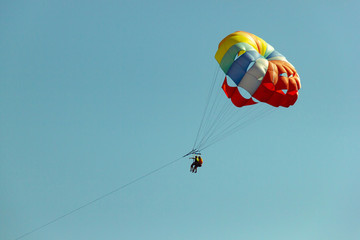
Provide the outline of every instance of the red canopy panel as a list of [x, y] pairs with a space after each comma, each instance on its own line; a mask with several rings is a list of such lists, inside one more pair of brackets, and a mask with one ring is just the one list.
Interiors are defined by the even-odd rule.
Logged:
[[227, 84], [227, 78], [225, 77], [222, 87], [223, 90], [228, 98], [230, 98], [234, 105], [238, 107], [242, 107], [244, 106], [256, 104], [256, 103], [252, 98], [248, 99], [243, 97], [240, 92], [239, 93], [238, 87], [232, 87]]
[[254, 98], [261, 102], [264, 102], [275, 107], [288, 107], [292, 105], [297, 101], [298, 95], [298, 90], [301, 88], [300, 79], [294, 67], [290, 63], [283, 61], [277, 60], [269, 61], [268, 69], [263, 79], [261, 84], [252, 96], [252, 98], [248, 99], [242, 96], [237, 87], [232, 87], [227, 84], [227, 78], [225, 77], [222, 88], [228, 98], [230, 98], [234, 105], [238, 107], [244, 107], [242, 106], [252, 105], [258, 103], [253, 100]]
[[252, 97], [253, 97], [260, 101], [276, 107], [282, 106], [283, 107], [288, 107], [294, 104], [298, 97], [298, 91], [301, 86], [299, 77], [294, 67], [290, 63], [283, 61], [278, 60], [269, 61], [268, 70], [259, 87]]

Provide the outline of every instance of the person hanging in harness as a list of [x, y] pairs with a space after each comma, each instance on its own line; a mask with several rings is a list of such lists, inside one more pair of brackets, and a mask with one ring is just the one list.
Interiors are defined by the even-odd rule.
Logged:
[[191, 163], [190, 171], [194, 173], [197, 173], [197, 168], [202, 166], [203, 162], [203, 159], [201, 158], [202, 157], [197, 155], [194, 157], [189, 158], [194, 160], [192, 164]]

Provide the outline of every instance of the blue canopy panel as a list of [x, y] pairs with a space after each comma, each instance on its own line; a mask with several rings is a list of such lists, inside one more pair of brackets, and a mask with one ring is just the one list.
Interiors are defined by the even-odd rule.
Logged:
[[265, 58], [256, 51], [247, 51], [240, 56], [240, 57], [235, 60], [229, 69], [229, 70], [227, 74], [237, 86], [240, 82], [246, 73], [250, 64], [260, 58]]
[[275, 50], [265, 59], [272, 60], [286, 60], [286, 59], [282, 54]]

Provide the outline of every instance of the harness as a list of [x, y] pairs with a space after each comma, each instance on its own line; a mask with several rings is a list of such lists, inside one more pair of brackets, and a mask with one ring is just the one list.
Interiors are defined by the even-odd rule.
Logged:
[[195, 156], [195, 161], [199, 163], [201, 166], [203, 163], [203, 161], [201, 157], [199, 156]]

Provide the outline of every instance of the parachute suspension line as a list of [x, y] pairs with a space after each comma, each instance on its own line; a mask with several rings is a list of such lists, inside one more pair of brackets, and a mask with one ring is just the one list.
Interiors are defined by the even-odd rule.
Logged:
[[199, 128], [197, 132], [196, 138], [193, 146], [193, 150], [194, 150], [198, 139], [203, 126], [203, 124], [207, 111], [211, 97], [213, 94], [213, 93], [217, 78], [220, 69], [221, 68], [217, 67], [216, 68], [213, 75], [213, 80], [210, 88], [208, 94], [206, 101], [206, 105], [202, 116]]
[[231, 104], [227, 103], [225, 103], [221, 108], [220, 106], [220, 110], [217, 115], [212, 122], [208, 129], [207, 133], [205, 133], [199, 144], [197, 148], [201, 148], [201, 147], [208, 139], [212, 137], [212, 135], [219, 131], [218, 126], [221, 125], [224, 120], [223, 119], [227, 117], [230, 114], [228, 114], [232, 107]]
[[[218, 138], [219, 135], [223, 135], [223, 133], [230, 125], [230, 127], [237, 123], [238, 123], [239, 119], [235, 116], [239, 114], [239, 108], [235, 107], [229, 99], [224, 97], [224, 98], [219, 99], [219, 96], [221, 96], [222, 91], [217, 91], [217, 93], [213, 94], [214, 88], [217, 81], [217, 73], [211, 86], [211, 90], [208, 96], [208, 100], [198, 132], [195, 143], [194, 144], [193, 149], [198, 150], [203, 149], [203, 146], [207, 144], [210, 140], [212, 143], [214, 139]], [[247, 112], [253, 111], [257, 108], [246, 108]], [[240, 115], [240, 119], [249, 115], [247, 114]], [[212, 95], [216, 95], [216, 96], [212, 97]]]
[[219, 99], [221, 95], [221, 91], [218, 91], [218, 88], [214, 88], [216, 87], [214, 86], [218, 84], [218, 73], [220, 69], [221, 68], [217, 67], [217, 72], [212, 85], [210, 97], [207, 102], [207, 107], [204, 113], [204, 117], [200, 126], [201, 130], [198, 135], [196, 141], [194, 145], [194, 149], [197, 149], [200, 144], [199, 145], [198, 141], [200, 137], [202, 141], [203, 136], [208, 132], [209, 126], [211, 123], [215, 114], [218, 112], [219, 104], [222, 102]]
[[208, 113], [205, 124], [204, 125], [204, 132], [205, 133], [201, 134], [201, 139], [198, 145], [201, 145], [202, 142], [204, 137], [208, 132], [212, 122], [215, 116], [213, 116], [214, 114], [212, 113], [216, 113], [219, 106], [218, 98], [216, 97], [209, 112]]
[[[198, 147], [200, 149], [204, 145], [209, 142], [211, 138], [215, 138], [214, 139], [218, 137], [218, 135], [222, 135], [224, 131], [225, 131], [234, 124], [239, 122], [242, 119], [247, 116], [249, 115], [246, 113], [254, 109], [250, 108], [247, 108], [242, 115], [241, 112], [239, 112], [239, 108], [234, 107], [230, 101], [227, 101], [228, 105], [228, 111], [221, 116], [224, 118], [222, 118], [217, 122], [212, 131], [205, 140], [204, 140], [202, 145]], [[239, 113], [240, 117], [236, 117]], [[229, 113], [226, 113], [230, 111], [233, 111]], [[225, 120], [221, 119], [225, 118]]]
[[219, 67], [218, 66], [213, 76], [213, 80], [207, 97], [206, 104], [192, 150], [192, 154], [198, 154], [203, 150], [238, 131], [245, 126], [261, 118], [258, 117], [265, 115], [269, 111], [266, 104], [260, 103], [254, 106], [245, 106], [242, 108], [235, 107], [227, 97], [222, 96], [223, 98], [219, 97], [224, 93], [217, 86], [221, 86], [221, 84], [218, 80]]
[[[210, 130], [213, 129], [214, 125], [218, 124], [218, 120], [223, 117], [226, 112], [229, 111], [232, 106], [231, 105], [226, 97], [224, 97], [223, 93], [224, 92], [220, 90], [220, 87], [216, 88], [217, 95], [214, 98], [210, 100], [212, 102], [210, 110], [207, 113], [206, 121], [205, 121], [203, 129], [204, 129], [204, 133], [200, 135], [203, 137], [198, 145], [201, 145], [202, 143], [210, 133]], [[216, 83], [219, 85], [217, 86], [221, 86], [222, 79], [218, 81], [218, 78]]]
[[[209, 127], [210, 122], [211, 123], [214, 113], [215, 115], [217, 111], [218, 112], [219, 105], [220, 103], [219, 99], [220, 93], [220, 91], [216, 91], [216, 95], [211, 100], [210, 98], [211, 106], [205, 118], [205, 120], [203, 124], [203, 130], [207, 132]], [[201, 135], [203, 135], [202, 133]]]
[[207, 144], [210, 140], [223, 132], [223, 128], [225, 127], [232, 118], [234, 112], [230, 113], [229, 112], [233, 106], [229, 105], [230, 106], [227, 106], [226, 112], [223, 113], [220, 118], [216, 119], [216, 121], [210, 130], [208, 135], [207, 135], [205, 139], [205, 136], [201, 144], [198, 148], [202, 148], [203, 146], [203, 145]]
[[[241, 109], [244, 111], [238, 113], [236, 108], [232, 113], [232, 114], [223, 125], [222, 127], [224, 128], [228, 128], [225, 126], [229, 126], [231, 124], [237, 123], [239, 122], [246, 117], [250, 115], [249, 113], [253, 112], [254, 111], [253, 108], [247, 107], [245, 109]], [[240, 116], [235, 116], [238, 115]], [[231, 122], [233, 123], [230, 123]]]
[[242, 114], [240, 118], [234, 121], [223, 129], [222, 130], [221, 134], [219, 134], [215, 137], [212, 140], [209, 144], [201, 149], [203, 149], [221, 140], [226, 137], [231, 135], [250, 123], [254, 122], [255, 118], [256, 120], [261, 113], [261, 111], [265, 108], [260, 108], [260, 107], [255, 110], [253, 108], [252, 111], [247, 111], [250, 113], [248, 114]]
[[21, 235], [14, 239], [17, 240], [21, 239], [46, 227], [80, 210], [101, 200], [117, 192], [122, 190], [127, 187], [151, 175], [167, 167], [184, 158], [185, 156], [179, 158], [169, 162], [145, 174], [132, 180], [127, 183], [120, 186], [111, 191], [100, 196], [64, 214], [55, 218], [52, 220]]
[[267, 110], [267, 112], [263, 112], [253, 117], [253, 119], [249, 119], [240, 124], [225, 132], [211, 143], [209, 143], [207, 147], [212, 145], [224, 139], [225, 138], [234, 134], [243, 128], [263, 118], [274, 110], [274, 109], [272, 110]]
[[199, 151], [201, 151], [224, 139], [225, 138], [232, 135], [237, 132], [241, 129], [248, 125], [249, 125], [263, 118], [271, 113], [277, 109], [275, 108], [270, 108], [272, 109], [266, 108], [260, 108], [262, 109], [258, 110], [256, 114], [252, 114], [252, 117], [246, 120], [242, 121], [234, 127], [235, 126], [228, 126], [221, 135], [219, 135], [206, 145], [206, 146], [199, 148]]

